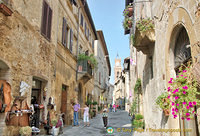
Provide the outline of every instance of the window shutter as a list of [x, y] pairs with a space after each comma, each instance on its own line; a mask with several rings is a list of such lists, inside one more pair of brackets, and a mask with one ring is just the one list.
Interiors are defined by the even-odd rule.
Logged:
[[73, 32], [71, 28], [70, 31], [70, 50], [72, 54], [73, 42]]
[[49, 6], [45, 0], [43, 2], [43, 8], [42, 19], [41, 32], [49, 41], [51, 37], [51, 32], [52, 18], [52, 10]]
[[48, 12], [49, 10], [48, 15], [48, 23], [47, 36], [49, 39], [50, 41], [51, 37], [51, 31], [52, 17], [52, 10], [49, 6], [49, 8]]
[[48, 5], [44, 0], [43, 2], [43, 10], [42, 19], [42, 23], [41, 30], [42, 34], [46, 35], [47, 25], [46, 27], [47, 21], [47, 15], [48, 9]]
[[92, 40], [92, 47], [94, 50], [94, 40]]
[[66, 41], [67, 37], [66, 39], [67, 34], [66, 30], [67, 26], [66, 24], [66, 20], [63, 16], [63, 22], [62, 35], [62, 43], [66, 48]]

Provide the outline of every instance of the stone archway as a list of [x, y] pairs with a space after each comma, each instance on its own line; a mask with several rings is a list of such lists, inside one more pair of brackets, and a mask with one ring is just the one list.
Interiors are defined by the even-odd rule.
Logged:
[[[192, 60], [191, 52], [190, 39], [187, 31], [183, 24], [180, 23], [176, 25], [173, 30], [172, 33], [170, 40], [169, 53], [169, 68], [170, 76], [175, 78], [177, 74], [179, 68], [184, 62], [184, 64], [190, 60]], [[191, 122], [185, 121], [183, 121], [179, 118], [176, 122], [180, 129], [191, 129], [196, 130], [197, 125], [195, 125], [195, 120], [189, 121]], [[180, 135], [183, 136], [187, 136], [191, 135], [191, 133], [195, 136], [197, 135], [195, 131], [190, 132], [192, 133], [185, 132], [181, 132]]]

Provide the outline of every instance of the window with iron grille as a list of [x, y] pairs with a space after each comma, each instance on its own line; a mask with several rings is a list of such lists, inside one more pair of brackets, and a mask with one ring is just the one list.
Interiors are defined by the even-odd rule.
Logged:
[[45, 0], [43, 2], [43, 8], [42, 19], [41, 34], [46, 38], [49, 40], [51, 39], [51, 31], [52, 17], [52, 10]]

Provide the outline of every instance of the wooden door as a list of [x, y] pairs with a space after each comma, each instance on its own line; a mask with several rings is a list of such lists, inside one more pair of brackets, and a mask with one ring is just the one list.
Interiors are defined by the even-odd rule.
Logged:
[[62, 85], [62, 91], [61, 104], [61, 113], [64, 113], [63, 117], [63, 121], [65, 125], [67, 122], [67, 86], [63, 85]]

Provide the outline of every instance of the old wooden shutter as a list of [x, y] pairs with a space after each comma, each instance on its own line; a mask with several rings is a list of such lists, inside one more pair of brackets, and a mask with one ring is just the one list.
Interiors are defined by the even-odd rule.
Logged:
[[41, 30], [42, 34], [46, 35], [46, 31], [47, 27], [46, 28], [47, 20], [47, 15], [48, 9], [48, 5], [44, 0], [43, 2], [43, 9], [42, 22]]
[[73, 31], [74, 30], [70, 29], [70, 50], [72, 54], [73, 44]]
[[52, 10], [49, 6], [46, 1], [43, 1], [43, 8], [42, 21], [41, 32], [49, 41], [51, 37], [51, 31], [52, 17]]
[[48, 13], [48, 23], [47, 36], [50, 41], [51, 38], [51, 31], [52, 17], [52, 10], [49, 6]]
[[67, 23], [65, 18], [63, 16], [63, 22], [62, 35], [62, 43], [66, 48], [67, 42]]

